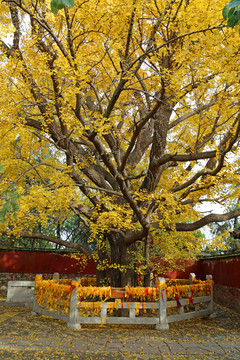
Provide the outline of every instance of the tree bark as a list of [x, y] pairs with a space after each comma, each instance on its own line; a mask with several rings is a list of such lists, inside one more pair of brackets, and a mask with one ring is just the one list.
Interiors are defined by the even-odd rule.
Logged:
[[144, 285], [145, 287], [149, 287], [150, 285], [150, 268], [149, 264], [150, 252], [150, 236], [148, 236], [146, 237], [145, 246], [145, 260], [146, 268], [144, 276]]
[[132, 258], [131, 253], [136, 251], [136, 244], [134, 244], [127, 246], [124, 240], [124, 237], [120, 234], [110, 234], [108, 240], [109, 238], [110, 250], [110, 261], [111, 265], [110, 276], [110, 282], [111, 286], [116, 287], [133, 286], [137, 284], [137, 280], [136, 267]]
[[111, 234], [107, 237], [109, 238], [110, 250], [110, 267], [111, 265], [110, 274], [110, 282], [111, 286], [116, 287], [120, 287], [122, 286], [121, 277], [121, 272], [119, 267], [121, 264], [121, 252], [122, 244], [123, 240], [119, 234], [115, 235]]
[[108, 278], [107, 269], [105, 265], [106, 262], [108, 262], [108, 257], [107, 253], [106, 248], [105, 246], [101, 246], [101, 243], [100, 246], [98, 249], [98, 261], [96, 265], [96, 274], [97, 286], [101, 286], [108, 285]]

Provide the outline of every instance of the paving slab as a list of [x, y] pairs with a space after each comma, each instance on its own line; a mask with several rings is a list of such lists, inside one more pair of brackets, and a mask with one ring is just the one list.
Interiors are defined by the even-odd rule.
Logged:
[[32, 316], [30, 308], [14, 307], [8, 307], [0, 299], [0, 360], [72, 360], [76, 359], [87, 360], [158, 360], [177, 359], [192, 360], [211, 359], [240, 360], [240, 315], [220, 306], [215, 305], [216, 319], [199, 318], [170, 324], [170, 331], [156, 331], [152, 325], [146, 326], [123, 326], [111, 325], [107, 326], [85, 325], [79, 331], [69, 330], [64, 322], [44, 316]]
[[168, 353], [169, 352], [173, 354], [177, 354], [181, 353], [182, 354], [186, 352], [186, 350], [179, 342], [172, 340], [165, 340], [164, 342], [166, 345], [168, 349]]

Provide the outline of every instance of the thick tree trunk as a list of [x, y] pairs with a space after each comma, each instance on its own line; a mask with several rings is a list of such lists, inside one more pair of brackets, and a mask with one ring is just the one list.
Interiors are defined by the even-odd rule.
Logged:
[[98, 262], [96, 268], [96, 274], [97, 282], [97, 286], [103, 286], [108, 284], [108, 280], [107, 269], [105, 263], [108, 262], [108, 257], [105, 246], [100, 246], [98, 249]]
[[122, 281], [122, 286], [137, 286], [137, 278], [136, 265], [132, 255], [137, 250], [135, 244], [133, 244], [128, 247], [123, 247], [121, 255], [121, 262], [126, 268], [126, 270], [122, 272], [122, 277], [121, 275]]
[[129, 247], [127, 247], [122, 236], [118, 234], [110, 235], [109, 236], [109, 241], [111, 253], [110, 263], [111, 261], [110, 276], [110, 282], [111, 286], [116, 287], [132, 286], [136, 285], [137, 281], [137, 275], [135, 271], [135, 267], [133, 262], [131, 258], [131, 251], [136, 251], [135, 243]]
[[104, 268], [104, 270], [100, 270], [96, 269], [96, 278], [97, 286], [102, 286], [107, 285], [108, 275], [107, 277], [107, 272]]
[[149, 263], [150, 247], [150, 237], [148, 236], [145, 241], [145, 261], [146, 267], [144, 277], [144, 285], [145, 287], [149, 287], [150, 285], [150, 270]]
[[121, 264], [121, 256], [122, 240], [120, 236], [118, 235], [114, 235], [116, 236], [111, 235], [110, 238], [109, 245], [110, 243], [110, 282], [111, 286], [116, 287], [121, 287], [122, 285], [122, 280], [120, 268]]

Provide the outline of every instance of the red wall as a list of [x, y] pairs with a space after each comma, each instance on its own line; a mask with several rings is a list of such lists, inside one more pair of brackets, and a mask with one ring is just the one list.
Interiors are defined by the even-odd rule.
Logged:
[[[96, 269], [95, 264], [92, 260], [88, 260], [87, 266], [84, 268], [74, 259], [70, 257], [69, 253], [60, 253], [52, 252], [52, 253], [41, 251], [14, 251], [0, 250], [0, 273], [41, 273], [50, 274], [58, 271], [61, 274], [87, 274], [91, 275], [96, 274]], [[240, 288], [240, 255], [236, 256], [218, 257], [204, 260], [200, 260], [193, 262], [185, 262], [186, 267], [184, 271], [174, 270], [174, 271], [166, 274], [165, 276], [172, 278], [188, 278], [190, 273], [195, 273], [198, 279], [205, 279], [205, 276], [209, 274], [213, 275], [214, 284], [236, 288]]]
[[180, 264], [185, 266], [185, 270], [181, 270], [175, 269], [174, 271], [170, 272], [168, 272], [166, 276], [172, 279], [188, 279], [190, 274], [191, 273], [195, 273], [197, 278], [200, 279], [205, 279], [204, 275], [202, 274], [201, 263], [201, 262], [197, 260], [195, 261], [187, 261]]
[[[198, 279], [205, 279], [204, 274], [202, 274], [201, 262], [198, 260], [194, 260], [196, 261], [181, 261], [177, 262], [176, 269], [162, 274], [158, 273], [158, 276], [169, 277], [167, 278], [176, 279], [188, 279], [190, 274], [191, 273], [195, 273]], [[160, 259], [155, 259], [153, 262], [158, 264], [158, 266], [161, 270], [161, 266], [163, 269], [169, 267], [169, 263], [166, 262]], [[178, 268], [178, 264], [180, 265], [179, 268], [186, 268], [183, 270], [179, 270]]]
[[86, 267], [81, 266], [75, 259], [71, 258], [69, 254], [53, 253], [46, 252], [26, 251], [12, 251], [0, 250], [0, 273], [43, 273], [50, 274], [55, 272], [59, 272], [61, 274], [96, 274], [96, 270], [95, 263], [89, 259]]
[[223, 258], [222, 257], [211, 259], [206, 260], [202, 260], [202, 270], [204, 274], [212, 274], [215, 284], [236, 288], [240, 288], [240, 255], [236, 256], [231, 256]]

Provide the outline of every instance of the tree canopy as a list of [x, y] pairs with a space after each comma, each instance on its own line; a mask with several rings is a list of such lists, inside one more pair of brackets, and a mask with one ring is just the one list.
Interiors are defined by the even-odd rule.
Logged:
[[[239, 37], [237, 30], [226, 27], [222, 17], [225, 1], [141, 0], [94, 0], [76, 1], [73, 8], [65, 7], [55, 15], [51, 11], [49, 1], [17, 0], [2, 0], [0, 10], [0, 119], [1, 123], [0, 132], [0, 206], [6, 209], [7, 197], [3, 194], [14, 193], [14, 199], [0, 224], [2, 234], [43, 239], [78, 249], [92, 257], [98, 256], [99, 271], [104, 271], [109, 254], [111, 263], [111, 282], [117, 284], [124, 284], [130, 281], [127, 266], [133, 258], [132, 270], [152, 252], [168, 260], [193, 256], [202, 246], [200, 238], [193, 232], [210, 223], [228, 220], [240, 215], [240, 208], [231, 211], [232, 199], [239, 198], [239, 188], [235, 186], [239, 181], [239, 149], [238, 145], [240, 128], [239, 99]], [[91, 231], [90, 239], [98, 239], [94, 255], [89, 246], [34, 232], [36, 222], [44, 228], [50, 219], [57, 224], [75, 213]], [[210, 202], [223, 204], [230, 210], [223, 214], [206, 213], [202, 206]]]

